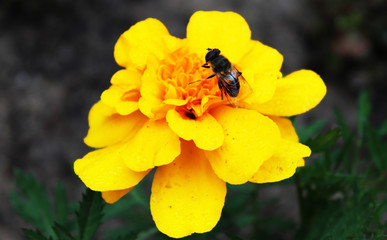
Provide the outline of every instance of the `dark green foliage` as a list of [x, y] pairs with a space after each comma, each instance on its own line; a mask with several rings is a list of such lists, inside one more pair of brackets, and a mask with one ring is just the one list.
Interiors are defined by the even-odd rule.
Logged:
[[55, 223], [53, 227], [53, 229], [55, 232], [58, 238], [58, 239], [63, 240], [75, 240], [75, 238], [71, 236], [71, 235], [68, 230], [63, 227], [57, 223]]
[[47, 238], [38, 230], [37, 230], [23, 229], [23, 232], [26, 238], [30, 240], [51, 240], [51, 238]]
[[10, 198], [12, 206], [19, 215], [29, 223], [36, 227], [41, 233], [38, 231], [34, 234], [30, 233], [32, 237], [42, 233], [51, 237], [55, 237], [55, 233], [51, 227], [54, 222], [54, 215], [51, 208], [51, 205], [46, 192], [41, 184], [31, 175], [26, 175], [17, 169], [14, 171], [15, 179], [15, 184], [20, 190], [21, 194], [19, 194], [15, 191], [11, 191]]
[[[27, 175], [17, 169], [15, 171], [15, 183], [21, 193], [11, 190], [10, 200], [15, 211], [25, 220], [35, 227], [37, 230], [23, 229], [26, 239], [33, 240], [37, 239], [42, 240], [87, 240], [91, 239], [101, 223], [102, 213], [104, 203], [99, 193], [87, 190], [78, 206], [68, 202], [66, 198], [66, 192], [62, 184], [58, 183], [56, 188], [54, 201], [51, 208], [50, 201], [44, 188], [32, 175]], [[76, 216], [77, 225], [69, 218]], [[74, 236], [75, 229], [78, 229], [78, 234]]]
[[[367, 94], [363, 93], [359, 100], [358, 123], [356, 132], [351, 131], [344, 119], [338, 111], [335, 112], [340, 131], [342, 135], [342, 142], [333, 148], [328, 143], [326, 149], [317, 148], [322, 154], [311, 164], [299, 170], [295, 177], [298, 190], [302, 222], [296, 239], [385, 239], [387, 226], [382, 220], [382, 215], [386, 213], [387, 207], [387, 196], [385, 190], [387, 186], [386, 175], [381, 174], [387, 172], [386, 161], [386, 156], [381, 150], [386, 148], [385, 133], [372, 126], [369, 120], [371, 105]], [[316, 139], [327, 139], [330, 132], [307, 142], [313, 143]]]
[[368, 127], [369, 123], [369, 119], [371, 111], [371, 105], [368, 94], [365, 91], [364, 93], [360, 95], [359, 101], [358, 114], [358, 138], [356, 138], [360, 141], [362, 141], [364, 136], [364, 131], [367, 125]]
[[319, 135], [315, 138], [309, 139], [305, 144], [310, 147], [311, 151], [314, 153], [318, 153], [326, 151], [326, 149], [330, 149], [336, 142], [339, 139], [340, 135], [340, 129], [336, 128], [335, 129], [331, 129], [331, 130], [324, 134]]
[[79, 209], [76, 213], [79, 233], [78, 238], [80, 240], [89, 240], [91, 239], [101, 223], [102, 216], [102, 212], [104, 205], [104, 203], [101, 197], [101, 194], [87, 189], [83, 196]]
[[[300, 142], [305, 142], [310, 139], [314, 136], [320, 131], [321, 131], [324, 126], [326, 125], [326, 121], [324, 120], [318, 120], [314, 122], [309, 126], [304, 126], [301, 131], [298, 131], [297, 133], [299, 137]], [[294, 118], [293, 123], [297, 129], [297, 120], [296, 122]]]
[[67, 202], [66, 195], [66, 191], [62, 183], [60, 181], [57, 185], [55, 193], [55, 207], [57, 215], [57, 223], [65, 227], [68, 222], [67, 223], [67, 218], [69, 214], [70, 210]]

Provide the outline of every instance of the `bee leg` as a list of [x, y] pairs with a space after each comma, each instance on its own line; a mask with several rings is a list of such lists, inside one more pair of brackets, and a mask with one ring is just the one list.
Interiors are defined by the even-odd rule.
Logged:
[[207, 64], [209, 63], [206, 63], [201, 66], [204, 68], [209, 68], [211, 67]]
[[242, 75], [242, 74], [243, 73], [238, 71], [237, 73], [238, 77]]
[[198, 82], [209, 79], [215, 76], [215, 74], [212, 75], [204, 79], [201, 79], [188, 83], [188, 85]]
[[223, 93], [222, 86], [219, 80], [218, 82], [218, 86], [221, 92], [221, 100], [223, 100]]
[[205, 79], [209, 79], [216, 76], [215, 75], [214, 73], [213, 75], [211, 75]]
[[188, 83], [188, 85], [198, 82], [209, 79], [215, 77], [215, 74], [213, 74], [208, 77], [204, 79], [201, 79]]

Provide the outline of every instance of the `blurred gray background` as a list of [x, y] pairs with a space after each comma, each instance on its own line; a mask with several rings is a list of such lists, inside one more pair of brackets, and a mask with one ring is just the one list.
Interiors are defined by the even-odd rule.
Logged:
[[[17, 167], [36, 176], [52, 194], [58, 180], [63, 181], [72, 201], [79, 198], [84, 184], [72, 173], [72, 163], [90, 150], [82, 141], [88, 130], [87, 116], [89, 109], [99, 98], [102, 91], [109, 87], [110, 77], [119, 69], [113, 58], [114, 45], [119, 36], [132, 25], [148, 17], [157, 18], [165, 24], [172, 35], [183, 38], [189, 18], [197, 10], [235, 11], [243, 16], [250, 25], [253, 38], [275, 48], [284, 55], [283, 74], [304, 68], [316, 71], [324, 80], [328, 88], [327, 95], [317, 108], [300, 117], [300, 123], [306, 124], [321, 118], [327, 119], [330, 127], [334, 126], [332, 107], [338, 108], [353, 126], [356, 120], [356, 104], [359, 93], [365, 89], [369, 90], [373, 101], [373, 123], [378, 124], [386, 119], [387, 61], [387, 10], [386, 1], [378, 0], [365, 1], [311, 0], [276, 0], [272, 1], [258, 0], [199, 0], [185, 1], [181, 0], [137, 1], [107, 0], [83, 1], [53, 0], [26, 1], [20, 0], [0, 0], [0, 235], [0, 239], [23, 239], [21, 228], [29, 226], [13, 213], [8, 200], [9, 191], [13, 188], [13, 168]], [[267, 195], [287, 194], [284, 203], [280, 201], [278, 211], [287, 208], [296, 197], [293, 189], [280, 190], [267, 187]], [[288, 213], [297, 219], [297, 209], [293, 209]]]

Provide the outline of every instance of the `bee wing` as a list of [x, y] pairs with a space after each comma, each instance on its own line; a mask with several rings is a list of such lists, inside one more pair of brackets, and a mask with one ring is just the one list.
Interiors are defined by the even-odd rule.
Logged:
[[240, 71], [233, 65], [232, 68], [233, 75], [238, 77], [240, 85], [239, 98], [241, 99], [245, 98], [251, 94], [253, 93], [253, 91], [251, 87], [245, 79]]
[[227, 94], [227, 92], [224, 92], [224, 94], [229, 102], [234, 108], [238, 108], [238, 98], [236, 97], [232, 97]]
[[230, 104], [235, 108], [239, 107], [238, 106], [238, 97], [232, 97], [227, 93], [229, 92], [233, 89], [230, 88], [230, 86], [226, 81], [219, 79], [221, 76], [218, 75], [218, 83], [219, 82], [221, 86], [221, 90], [222, 96], [226, 96], [227, 99]]

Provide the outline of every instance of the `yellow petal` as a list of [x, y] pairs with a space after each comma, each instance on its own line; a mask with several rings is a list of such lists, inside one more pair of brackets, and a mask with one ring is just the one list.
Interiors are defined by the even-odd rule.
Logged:
[[191, 50], [192, 51], [204, 57], [207, 52], [206, 48], [216, 48], [220, 49], [221, 53], [225, 56], [232, 62], [238, 62], [241, 57], [249, 50], [249, 44], [251, 40], [251, 32], [245, 19], [238, 14], [233, 12], [225, 12], [211, 11], [207, 12], [201, 11], [196, 11], [191, 17], [187, 27], [187, 36], [188, 44]]
[[[247, 97], [241, 99], [242, 101], [238, 106], [248, 108], [252, 108], [257, 104], [260, 104], [269, 101], [273, 97], [275, 92], [278, 79], [282, 77], [282, 73], [278, 72], [271, 71], [273, 72], [260, 73], [254, 74], [256, 73], [249, 73], [249, 71], [244, 71], [242, 68], [243, 72], [243, 76], [248, 83], [251, 89], [252, 94], [247, 95]], [[253, 107], [249, 107], [252, 105]]]
[[119, 200], [119, 199], [125, 195], [130, 191], [134, 188], [133, 187], [131, 188], [121, 190], [105, 191], [101, 193], [102, 195], [102, 197], [107, 203], [112, 204]]
[[[297, 134], [290, 120], [286, 118], [271, 116], [269, 117], [276, 123], [279, 128], [281, 134], [281, 138], [285, 140], [293, 141], [298, 143], [299, 141], [299, 139]], [[300, 158], [297, 163], [297, 167], [301, 167], [305, 166], [305, 162], [303, 158]]]
[[127, 189], [137, 185], [148, 172], [149, 171], [139, 172], [135, 172], [127, 168], [120, 156], [119, 150], [121, 146], [119, 145], [115, 145], [106, 148], [93, 151], [89, 153], [82, 158], [75, 161], [74, 166], [74, 171], [87, 187], [95, 191], [107, 191]]
[[272, 156], [279, 140], [280, 134], [277, 126], [271, 119], [253, 110], [230, 108], [232, 107], [223, 106], [217, 108], [210, 112], [216, 119], [223, 128], [224, 132], [224, 142], [221, 147], [213, 151], [206, 151], [205, 154], [209, 160], [216, 174], [225, 181], [232, 184], [242, 184], [248, 181], [257, 171], [263, 162]]
[[197, 149], [193, 143], [182, 141], [182, 154], [172, 163], [168, 165], [160, 167], [156, 170], [152, 187], [151, 201], [150, 204], [152, 216], [158, 229], [165, 234], [174, 238], [180, 238], [189, 235], [195, 232], [198, 233], [208, 232], [216, 225], [220, 218], [226, 195], [226, 184], [216, 176], [201, 150]]
[[111, 87], [103, 92], [101, 96], [101, 101], [105, 104], [116, 109], [117, 113], [121, 115], [128, 115], [137, 110], [138, 108], [138, 100], [140, 96], [139, 90], [129, 87], [121, 85], [112, 85]]
[[127, 115], [133, 112], [138, 109], [138, 102], [140, 95], [141, 78], [142, 74], [137, 69], [133, 68], [125, 69], [119, 71], [114, 74], [111, 80], [112, 86], [107, 90], [102, 93], [101, 99], [105, 104], [115, 108], [117, 112], [121, 115]]
[[167, 99], [162, 102], [169, 105], [179, 106], [182, 106], [186, 104], [187, 104], [188, 100], [189, 99]]
[[131, 89], [139, 88], [141, 84], [141, 77], [142, 75], [140, 71], [134, 68], [130, 67], [131, 68], [123, 69], [118, 71], [112, 76], [111, 80], [111, 84], [116, 85], [122, 85], [131, 86]]
[[174, 107], [163, 103], [164, 100], [165, 88], [162, 82], [158, 79], [155, 68], [149, 68], [145, 70], [142, 79], [141, 93], [141, 97], [139, 100], [139, 108], [142, 113], [152, 119], [159, 119], [164, 118], [168, 110]]
[[117, 112], [121, 115], [126, 115], [130, 114], [138, 109], [138, 102], [136, 101], [121, 101], [117, 104], [116, 108]]
[[309, 70], [299, 70], [277, 81], [277, 87], [273, 98], [267, 102], [253, 106], [253, 108], [264, 114], [279, 116], [290, 116], [303, 113], [313, 108], [322, 100], [326, 93], [326, 87], [319, 75]]
[[298, 162], [304, 157], [308, 157], [311, 153], [310, 148], [302, 144], [287, 140], [281, 140], [278, 145], [278, 147], [273, 156], [262, 164], [262, 165], [259, 169], [250, 180], [252, 182], [258, 183], [275, 182], [283, 180], [290, 177], [294, 175], [296, 169], [299, 164]]
[[169, 35], [165, 35], [163, 39], [166, 47], [170, 53], [175, 51], [182, 46], [183, 46], [185, 39], [176, 38], [176, 37]]
[[122, 34], [115, 45], [114, 54], [117, 63], [121, 66], [126, 67], [132, 64], [140, 68], [144, 67], [150, 54], [155, 55], [157, 58], [162, 59], [164, 58], [166, 48], [164, 42], [164, 37], [169, 35], [169, 33], [165, 26], [158, 20], [153, 18], [149, 18], [145, 20], [140, 22], [139, 22], [131, 27], [131, 28]]
[[193, 140], [197, 147], [206, 150], [213, 150], [221, 146], [223, 143], [224, 136], [223, 135], [223, 129], [219, 124], [214, 117], [207, 113], [202, 116], [198, 118], [194, 119], [184, 116], [175, 110], [171, 110], [167, 112], [166, 119], [169, 126], [177, 135], [185, 140]]
[[283, 60], [283, 56], [276, 50], [257, 41], [251, 41], [252, 48], [244, 55], [236, 65], [243, 73], [244, 77], [250, 85], [253, 91], [253, 93], [245, 101], [251, 104], [263, 103], [269, 100], [273, 97], [276, 87], [277, 78], [278, 79], [282, 77], [280, 71]]
[[261, 43], [262, 42], [251, 40], [251, 48], [240, 60], [237, 64], [237, 66], [243, 68], [243, 75], [248, 74], [246, 73], [252, 74], [256, 74], [270, 72], [276, 72], [280, 71], [282, 64], [283, 60], [283, 56], [275, 49]]
[[148, 121], [137, 133], [124, 144], [120, 150], [120, 154], [129, 168], [135, 171], [144, 171], [152, 168], [156, 166], [159, 166], [171, 163], [180, 153], [180, 141], [178, 136], [172, 131], [164, 120], [160, 120], [156, 121]]
[[101, 101], [105, 104], [111, 107], [115, 108], [115, 106], [121, 99], [121, 97], [124, 93], [126, 89], [121, 86], [117, 85], [113, 85], [111, 86], [101, 94]]
[[281, 138], [292, 141], [297, 142], [299, 141], [298, 136], [296, 132], [294, 127], [293, 127], [292, 123], [289, 119], [280, 117], [270, 116], [270, 117], [277, 125], [280, 131], [281, 137]]
[[304, 167], [305, 165], [305, 160], [303, 159], [299, 159], [297, 163], [297, 167]]
[[96, 148], [100, 148], [117, 143], [127, 136], [135, 129], [145, 121], [145, 116], [138, 111], [135, 112], [127, 116], [122, 116], [116, 113], [114, 109], [106, 105], [100, 101], [93, 106], [90, 111], [89, 116], [89, 123], [90, 127], [87, 135], [84, 139], [84, 141], [88, 146]]

